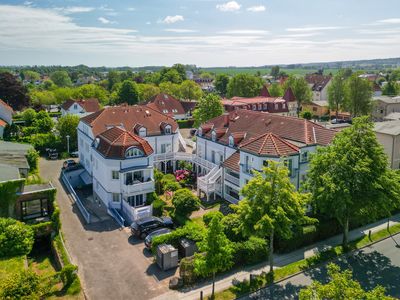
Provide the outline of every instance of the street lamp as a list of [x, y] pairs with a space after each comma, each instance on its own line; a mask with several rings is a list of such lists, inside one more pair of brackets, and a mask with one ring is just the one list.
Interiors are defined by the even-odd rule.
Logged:
[[69, 142], [70, 136], [68, 135], [66, 135], [67, 141], [67, 152], [69, 153], [70, 152], [69, 149]]

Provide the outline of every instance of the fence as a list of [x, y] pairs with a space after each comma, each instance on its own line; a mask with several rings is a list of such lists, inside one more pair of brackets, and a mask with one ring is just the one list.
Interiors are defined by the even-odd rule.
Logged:
[[91, 215], [86, 209], [82, 203], [80, 199], [73, 188], [63, 170], [62, 175], [62, 179], [70, 194], [77, 206], [85, 220], [88, 225], [91, 221]]

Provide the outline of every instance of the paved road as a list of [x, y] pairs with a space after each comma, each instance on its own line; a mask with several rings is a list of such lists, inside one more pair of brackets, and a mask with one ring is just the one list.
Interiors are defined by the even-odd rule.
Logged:
[[40, 159], [40, 166], [41, 175], [44, 179], [51, 180], [57, 189], [57, 199], [61, 212], [62, 230], [67, 244], [67, 248], [71, 255], [74, 263], [78, 265], [86, 296], [90, 299], [137, 299], [144, 300], [158, 296], [168, 291], [168, 281], [173, 272], [161, 272], [153, 262], [153, 259], [144, 248], [143, 243], [131, 238], [128, 230], [120, 230], [112, 220], [86, 225], [75, 206], [65, 191], [59, 180], [61, 161], [51, 161]]
[[[399, 299], [400, 295], [400, 233], [390, 238], [355, 252], [352, 256], [343, 257], [334, 261], [343, 269], [351, 269], [353, 272], [353, 278], [361, 283], [364, 288], [369, 290], [379, 284], [386, 288], [386, 293]], [[327, 282], [326, 264], [324, 266], [307, 271], [291, 278], [283, 281], [269, 288], [267, 288], [248, 297], [240, 298], [243, 299], [297, 299], [298, 292], [304, 287], [311, 284], [312, 280], [317, 280], [321, 282]]]

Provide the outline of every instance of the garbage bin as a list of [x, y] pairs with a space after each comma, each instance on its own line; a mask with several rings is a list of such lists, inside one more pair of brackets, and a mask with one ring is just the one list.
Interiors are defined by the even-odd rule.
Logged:
[[161, 269], [165, 271], [174, 268], [178, 266], [178, 250], [171, 245], [167, 244], [162, 244], [157, 247], [157, 252], [156, 261], [158, 265]]
[[181, 257], [188, 257], [193, 256], [198, 249], [197, 248], [196, 243], [195, 241], [184, 238], [181, 238], [179, 242], [179, 248], [178, 246], [180, 258]]

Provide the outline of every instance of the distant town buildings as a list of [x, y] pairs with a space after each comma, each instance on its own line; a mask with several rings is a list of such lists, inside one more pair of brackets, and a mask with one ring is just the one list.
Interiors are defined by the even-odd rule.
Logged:
[[89, 114], [96, 112], [100, 110], [100, 105], [98, 99], [92, 98], [93, 99], [88, 99], [74, 100], [70, 99], [63, 103], [61, 107], [61, 112], [62, 116], [68, 115], [69, 114], [76, 115], [80, 117], [83, 117]]

